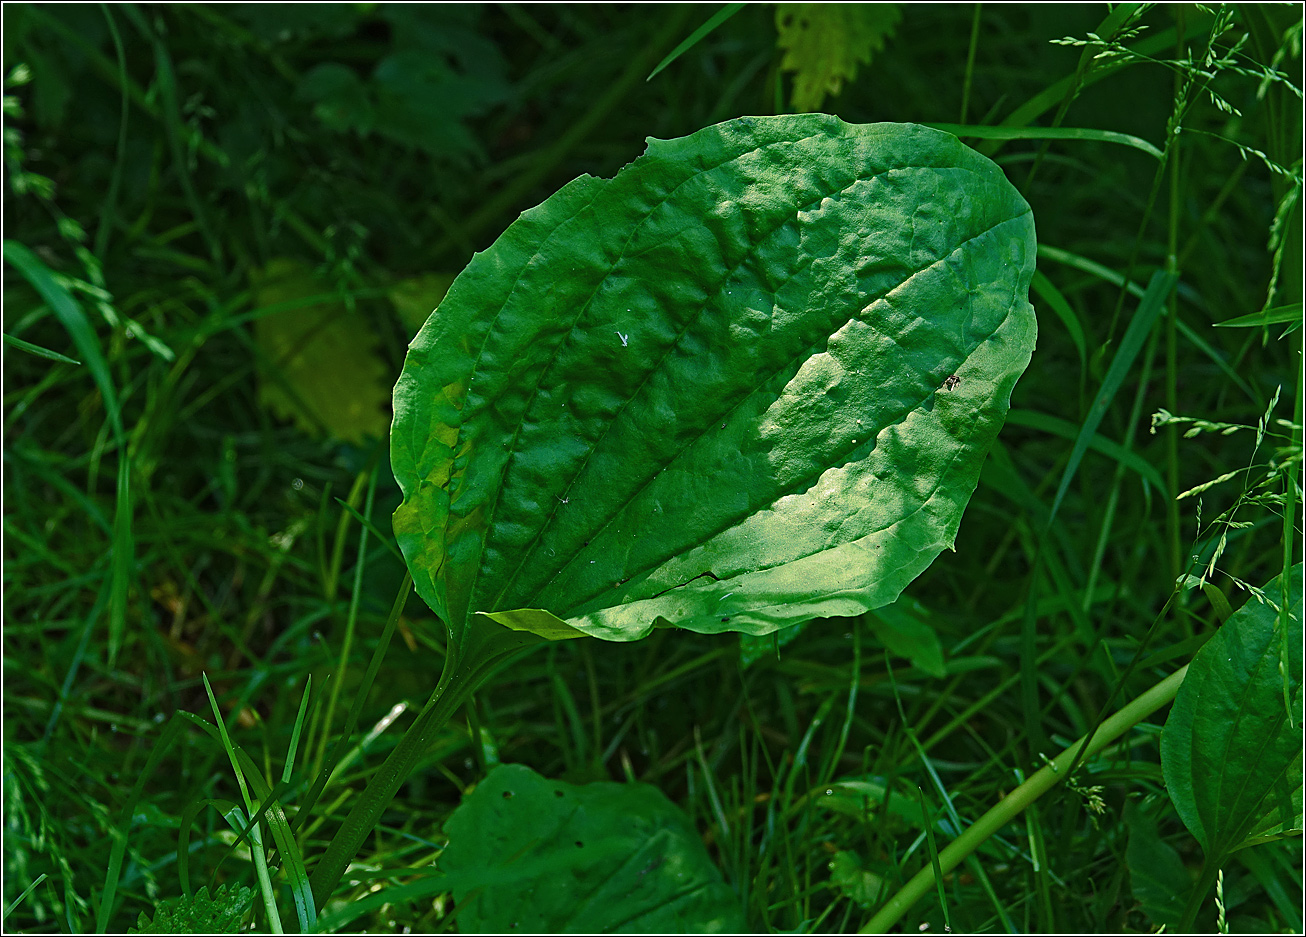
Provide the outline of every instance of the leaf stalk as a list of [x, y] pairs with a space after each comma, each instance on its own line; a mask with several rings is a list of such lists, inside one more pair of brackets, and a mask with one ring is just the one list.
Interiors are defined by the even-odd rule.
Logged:
[[[1173, 700], [1188, 669], [1187, 665], [1156, 684], [1103, 722], [1096, 732], [1075, 742], [999, 802], [939, 853], [937, 865], [942, 875], [946, 875], [975, 851], [984, 841], [1011, 821], [1057, 783], [1067, 777], [1073, 763], [1096, 754], [1115, 741], [1136, 724]], [[926, 866], [910, 880], [860, 929], [860, 933], [885, 933], [920, 899], [934, 887], [936, 867], [932, 864]]]

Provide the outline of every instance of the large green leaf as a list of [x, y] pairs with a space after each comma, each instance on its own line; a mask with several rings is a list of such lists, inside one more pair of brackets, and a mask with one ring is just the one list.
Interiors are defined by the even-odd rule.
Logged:
[[645, 784], [595, 783], [579, 786], [547, 779], [521, 765], [500, 765], [467, 797], [445, 826], [450, 842], [438, 861], [458, 907], [458, 924], [462, 933], [699, 933], [742, 932], [744, 920], [737, 896], [723, 881], [687, 816], [657, 789]]
[[656, 625], [764, 634], [815, 616], [852, 616], [891, 602], [953, 539], [986, 452], [1001, 426], [1013, 386], [1032, 354], [1036, 322], [1026, 297], [1036, 255], [1031, 210], [995, 165], [947, 134], [910, 124], [849, 125], [824, 114], [730, 120], [677, 140], [650, 140], [645, 154], [608, 181], [583, 176], [522, 216], [463, 272], [414, 340], [396, 389], [391, 459], [404, 496], [393, 523], [419, 593], [456, 631], [475, 613], [530, 609], [549, 615], [552, 632], [634, 641]]
[[[1229, 852], [1301, 826], [1302, 782], [1302, 565], [1288, 571], [1289, 618], [1286, 644], [1279, 631], [1279, 611], [1254, 598], [1246, 602], [1197, 653], [1180, 688], [1162, 734], [1161, 759], [1167, 790], [1180, 816], [1212, 862], [1220, 863]], [[1270, 601], [1282, 602], [1282, 585], [1277, 579], [1263, 589]], [[1290, 722], [1284, 699], [1284, 680], [1290, 681], [1292, 716]], [[1287, 673], [1280, 671], [1281, 649], [1288, 647]]]

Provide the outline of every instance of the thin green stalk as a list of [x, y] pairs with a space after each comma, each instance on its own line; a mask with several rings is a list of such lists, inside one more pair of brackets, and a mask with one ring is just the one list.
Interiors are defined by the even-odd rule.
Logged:
[[1206, 897], [1214, 885], [1221, 870], [1219, 864], [1212, 862], [1210, 856], [1205, 856], [1199, 876], [1191, 891], [1180, 921], [1174, 933], [1193, 933], [1193, 925]]
[[[1178, 576], [1182, 566], [1179, 507], [1175, 495], [1180, 491], [1178, 473], [1178, 427], [1166, 427], [1167, 484], [1172, 495], [1167, 501], [1167, 530], [1170, 552], [1172, 581]], [[1168, 271], [1178, 283], [1179, 273], [1177, 262], [1181, 204], [1181, 138], [1176, 134], [1166, 147], [1170, 154], [1170, 182], [1166, 264]], [[1166, 406], [1172, 413], [1178, 411], [1177, 396], [1177, 339], [1176, 328], [1179, 312], [1178, 296], [1176, 290], [1170, 297], [1170, 313], [1166, 323]], [[1176, 41], [1176, 60], [1182, 60], [1185, 44], [1183, 38], [1185, 19], [1185, 8], [1180, 4], [1176, 9], [1176, 21], [1179, 34]], [[1177, 71], [1174, 77], [1175, 94], [1178, 98], [1183, 92], [1183, 77]]]
[[[318, 764], [322, 760], [341, 689], [344, 684], [356, 629], [358, 609], [362, 594], [363, 576], [366, 564], [368, 531], [367, 525], [360, 525], [360, 537], [353, 586], [336, 676], [332, 684], [322, 725], [323, 729], [319, 751]], [[378, 476], [375, 471], [371, 471], [363, 513], [365, 517], [370, 515], [373, 505]]]
[[975, 58], [977, 47], [982, 4], [976, 3], [973, 15], [972, 26], [962, 92], [962, 100], [959, 123], [964, 125], [967, 120]]
[[316, 908], [323, 908], [343, 877], [347, 868], [408, 776], [430, 749], [437, 733], [468, 698], [500, 664], [515, 653], [543, 640], [527, 633], [511, 631], [490, 621], [474, 618], [459, 634], [451, 636], [444, 672], [434, 694], [375, 775], [371, 778], [312, 873], [310, 883]]
[[121, 93], [121, 108], [115, 161], [107, 193], [104, 200], [94, 242], [94, 253], [101, 261], [105, 259], [116, 213], [117, 200], [127, 155], [128, 131], [128, 120], [130, 104], [125, 53], [117, 26], [108, 6], [101, 2], [100, 7], [107, 24], [116, 55]]
[[[1161, 681], [1104, 721], [1090, 739], [1079, 739], [999, 802], [939, 853], [939, 866], [944, 876], [955, 868], [984, 842], [1065, 777], [1084, 746], [1083, 757], [1091, 757], [1112, 743], [1139, 722], [1173, 700], [1188, 668], [1185, 666]], [[885, 933], [921, 898], [933, 888], [935, 873], [933, 867], [925, 867], [910, 880], [860, 929], [859, 933]]]

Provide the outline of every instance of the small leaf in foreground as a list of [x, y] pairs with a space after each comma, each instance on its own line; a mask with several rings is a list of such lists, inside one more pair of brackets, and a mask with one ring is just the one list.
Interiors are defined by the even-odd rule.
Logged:
[[[1179, 690], [1162, 734], [1161, 759], [1167, 790], [1181, 817], [1213, 864], [1253, 839], [1290, 827], [1301, 829], [1302, 747], [1302, 659], [1294, 653], [1287, 662], [1288, 674], [1280, 673], [1279, 613], [1270, 606], [1253, 597], [1228, 619], [1196, 655]], [[1286, 646], [1298, 650], [1302, 645], [1302, 565], [1288, 570], [1289, 624]], [[1277, 580], [1263, 587], [1265, 596], [1281, 601], [1281, 585]], [[1284, 679], [1291, 688], [1292, 722], [1284, 704]]]
[[226, 884], [218, 887], [211, 899], [206, 886], [202, 887], [191, 896], [168, 899], [157, 905], [152, 919], [142, 912], [136, 929], [129, 929], [129, 933], [156, 934], [181, 933], [214, 934], [238, 933], [244, 915], [251, 907], [255, 893], [248, 887], [237, 885], [228, 890]]
[[521, 765], [500, 765], [490, 772], [449, 819], [445, 829], [449, 842], [438, 863], [454, 896], [459, 927], [462, 933], [716, 933], [744, 931], [744, 921], [737, 897], [710, 860], [698, 834], [683, 812], [652, 785], [601, 782], [578, 786], [548, 779]]

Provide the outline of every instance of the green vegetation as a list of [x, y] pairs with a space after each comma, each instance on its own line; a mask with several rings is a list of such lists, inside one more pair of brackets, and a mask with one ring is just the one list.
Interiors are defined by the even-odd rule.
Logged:
[[[215, 929], [417, 931], [549, 927], [830, 932], [888, 928], [983, 931], [1301, 931], [1301, 88], [1302, 8], [1293, 6], [596, 6], [302, 5], [178, 7], [5, 5], [4, 915], [12, 932]], [[667, 517], [628, 517], [655, 576], [601, 587], [520, 566], [519, 531], [468, 540], [476, 503], [501, 482], [541, 548], [579, 557], [594, 497], [622, 507], [631, 445], [615, 447], [597, 477], [535, 504], [495, 464], [503, 413], [477, 417], [491, 467], [477, 476], [455, 459], [444, 505], [394, 511], [451, 445], [438, 427], [390, 443], [389, 397], [411, 339], [446, 292], [439, 368], [457, 370], [507, 248], [567, 207], [593, 227], [621, 217], [649, 135], [660, 154], [693, 159], [720, 121], [814, 110], [860, 124], [929, 124], [923, 154], [967, 142], [1037, 225], [1037, 346], [1000, 416], [1023, 359], [981, 365], [1001, 394], [950, 359], [938, 362], [933, 420], [975, 405], [976, 443], [927, 557], [869, 585], [857, 607], [817, 607], [824, 567], [775, 611], [752, 606], [684, 558], [701, 548], [745, 578], [772, 572], [715, 544], [685, 491], [666, 492]], [[676, 315], [678, 282], [648, 260], [645, 310], [563, 384], [630, 383], [615, 354]], [[687, 610], [651, 609], [667, 621], [730, 600], [729, 630], [659, 627], [638, 641], [538, 640], [578, 629], [635, 639], [653, 622], [638, 607], [702, 574]], [[719, 459], [749, 453], [749, 423], [713, 420], [694, 472], [736, 495]], [[740, 386], [736, 361], [719, 385], [686, 373], [671, 411], [692, 423]], [[548, 341], [538, 302], [527, 330], [502, 348], [504, 393], [534, 386], [527, 350]], [[503, 426], [547, 429], [540, 451], [564, 459], [570, 425], [514, 415]], [[541, 268], [522, 287], [561, 303], [585, 285]], [[458, 374], [418, 374], [410, 357], [403, 381], [456, 401]], [[837, 425], [842, 411], [813, 412], [806, 397], [779, 426]], [[443, 544], [425, 541], [423, 522], [461, 497]], [[461, 563], [503, 580], [447, 594]], [[849, 485], [823, 524], [844, 524], [865, 496]], [[442, 674], [475, 660], [459, 692], [431, 697]], [[722, 205], [715, 197], [678, 204], [686, 227]], [[836, 171], [840, 158], [817, 150], [788, 170]], [[876, 468], [896, 480], [930, 467], [897, 461]], [[845, 126], [798, 115], [765, 127]]]

